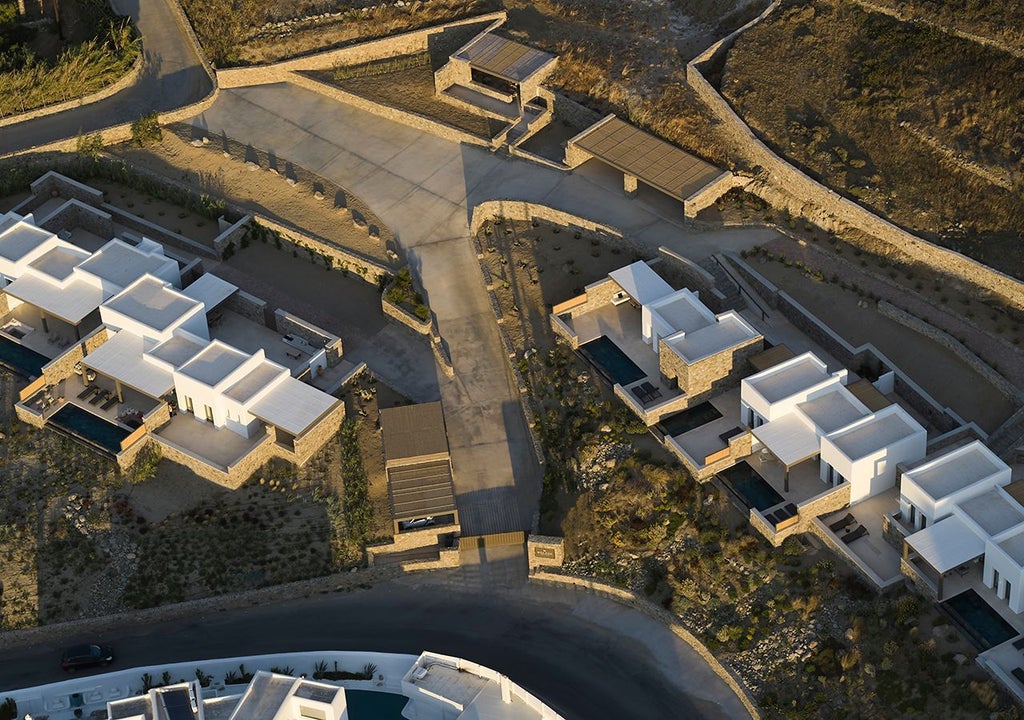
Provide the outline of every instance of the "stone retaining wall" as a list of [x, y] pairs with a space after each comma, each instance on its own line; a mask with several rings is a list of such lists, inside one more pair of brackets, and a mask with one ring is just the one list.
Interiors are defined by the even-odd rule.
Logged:
[[277, 309], [274, 314], [275, 324], [275, 330], [282, 335], [294, 335], [304, 340], [316, 349], [324, 348], [326, 352], [329, 367], [334, 367], [341, 361], [343, 351], [341, 338], [320, 328], [281, 309]]
[[64, 353], [53, 360], [42, 368], [42, 373], [48, 385], [53, 385], [70, 377], [74, 372], [74, 368], [87, 354], [92, 352], [106, 341], [111, 335], [105, 326], [101, 326], [91, 333], [67, 349]]
[[267, 302], [242, 290], [237, 290], [224, 302], [224, 308], [260, 325], [266, 326], [267, 320]]
[[[222, 257], [227, 247], [231, 244], [235, 249], [239, 248], [243, 237], [247, 234], [249, 224], [254, 217], [250, 214], [245, 214], [241, 219], [230, 225], [221, 232], [213, 241], [213, 248], [216, 254]], [[217, 222], [226, 222], [222, 215]]]
[[505, 200], [497, 199], [482, 202], [473, 207], [470, 226], [470, 234], [475, 237], [485, 223], [496, 217], [517, 221], [526, 221], [541, 220], [559, 226], [590, 232], [599, 236], [601, 240], [609, 244], [639, 253], [639, 246], [625, 238], [623, 233], [616, 228], [549, 206], [518, 200]]
[[[104, 195], [102, 191], [72, 179], [51, 169], [29, 184], [34, 200], [34, 205], [25, 209], [30, 211], [53, 197], [62, 197], [68, 199], [75, 199], [97, 208], [101, 206], [104, 201]], [[23, 210], [18, 211], [24, 214]]]
[[292, 226], [283, 224], [261, 215], [257, 214], [253, 216], [256, 223], [266, 227], [277, 233], [283, 248], [301, 248], [308, 251], [311, 247], [320, 257], [312, 258], [323, 265], [323, 255], [332, 258], [332, 266], [344, 272], [351, 272], [372, 285], [378, 286], [383, 279], [390, 277], [388, 268], [371, 259], [364, 257], [322, 238], [310, 235]]
[[820, 184], [784, 160], [763, 143], [704, 76], [701, 69], [722, 59], [738, 35], [764, 19], [781, 4], [776, 0], [760, 16], [712, 46], [687, 65], [687, 82], [718, 118], [721, 130], [750, 167], [760, 168], [757, 180], [749, 183], [745, 188], [777, 208], [783, 208], [825, 229], [841, 232], [851, 226], [889, 245], [912, 260], [923, 263], [936, 272], [988, 290], [1008, 305], [1024, 311], [1024, 283], [967, 257], [924, 240], [881, 218], [863, 207]]
[[116, 222], [159, 242], [181, 247], [210, 257], [220, 257], [216, 252], [210, 247], [178, 233], [176, 233], [146, 219], [120, 209], [108, 203], [104, 203], [103, 210], [109, 213]]
[[951, 351], [1018, 407], [1024, 404], [1024, 394], [1003, 376], [956, 339], [944, 331], [882, 299], [878, 304], [880, 314], [925, 336]]
[[62, 230], [81, 228], [102, 238], [114, 238], [115, 230], [111, 214], [78, 199], [70, 199], [44, 218], [37, 218], [38, 226], [58, 235]]
[[339, 401], [335, 407], [318, 420], [317, 424], [305, 434], [301, 436], [294, 441], [295, 450], [293, 455], [279, 446], [282, 457], [301, 466], [305, 464], [313, 454], [320, 450], [339, 430], [345, 418], [345, 403]]
[[430, 320], [423, 321], [407, 312], [399, 306], [389, 301], [385, 296], [386, 292], [381, 295], [381, 309], [388, 319], [396, 322], [423, 336], [431, 336], [432, 324]]
[[0, 118], [0, 128], [46, 116], [94, 103], [112, 96], [134, 84], [142, 73], [144, 62], [144, 47], [140, 41], [138, 56], [126, 73], [113, 83], [93, 93], [66, 101], [45, 106], [21, 113]]
[[667, 626], [671, 632], [690, 646], [729, 687], [735, 693], [750, 715], [753, 720], [760, 720], [761, 715], [754, 700], [736, 676], [727, 669], [708, 649], [702, 642], [681, 624], [678, 618], [671, 613], [632, 592], [594, 580], [547, 572], [537, 572], [530, 575], [531, 582], [559, 587], [572, 587], [611, 599], [618, 603], [639, 611], [654, 620]]
[[886, 591], [894, 587], [900, 587], [903, 583], [903, 576], [897, 576], [890, 578], [882, 578], [849, 548], [843, 544], [828, 530], [822, 521], [817, 519], [809, 524], [808, 531], [834, 552], [838, 556], [850, 567], [861, 574], [878, 591]]

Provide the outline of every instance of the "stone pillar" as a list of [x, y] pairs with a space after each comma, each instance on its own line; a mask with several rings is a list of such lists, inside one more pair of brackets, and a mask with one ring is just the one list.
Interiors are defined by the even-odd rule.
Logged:
[[18, 0], [18, 12], [19, 16], [25, 16], [26, 12], [25, 0]]
[[638, 178], [635, 176], [624, 172], [624, 188], [625, 194], [629, 197], [635, 197], [638, 189]]

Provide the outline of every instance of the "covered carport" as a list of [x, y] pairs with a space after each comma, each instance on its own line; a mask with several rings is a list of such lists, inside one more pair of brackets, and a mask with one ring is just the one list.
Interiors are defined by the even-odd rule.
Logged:
[[683, 204], [684, 214], [690, 218], [734, 186], [734, 177], [731, 172], [722, 170], [671, 144], [623, 121], [611, 114], [566, 142], [565, 162], [570, 168], [575, 168], [590, 160], [595, 159], [623, 173], [624, 190], [628, 196], [636, 196], [640, 182]]

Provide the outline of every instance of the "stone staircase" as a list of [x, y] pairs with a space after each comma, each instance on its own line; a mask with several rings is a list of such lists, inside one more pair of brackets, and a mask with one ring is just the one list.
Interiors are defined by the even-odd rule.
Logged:
[[724, 264], [725, 260], [719, 255], [705, 257], [697, 263], [713, 276], [716, 288], [725, 297], [721, 302], [721, 312], [729, 309], [740, 311], [747, 307], [747, 303], [742, 294], [739, 286], [714, 258], [716, 258]]

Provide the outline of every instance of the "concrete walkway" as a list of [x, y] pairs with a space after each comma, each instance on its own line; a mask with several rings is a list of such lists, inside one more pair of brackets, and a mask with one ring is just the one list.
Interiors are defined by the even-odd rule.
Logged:
[[599, 166], [582, 168], [571, 175], [522, 160], [501, 157], [477, 147], [459, 145], [383, 119], [286, 83], [223, 91], [211, 109], [192, 120], [195, 125], [272, 152], [355, 192], [392, 229], [419, 277], [452, 356], [456, 379], [441, 382], [463, 527], [466, 533], [486, 533], [529, 528], [539, 495], [541, 475], [521, 413], [477, 263], [467, 236], [472, 206], [489, 199], [526, 199], [566, 210], [619, 228], [653, 249], [662, 243], [696, 259], [722, 249], [737, 250], [765, 241], [763, 231], [695, 232], [669, 219], [671, 211], [682, 213], [678, 203], [670, 207], [624, 197], [618, 175]]

